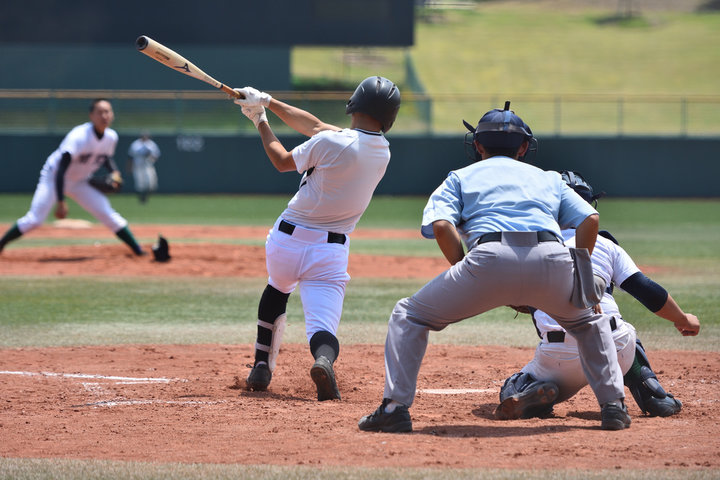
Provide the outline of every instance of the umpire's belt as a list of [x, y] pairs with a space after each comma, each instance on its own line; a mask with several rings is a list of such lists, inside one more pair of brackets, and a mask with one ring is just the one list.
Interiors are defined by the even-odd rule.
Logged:
[[[565, 339], [566, 332], [562, 331], [547, 331], [546, 335], [548, 343], [563, 343]], [[615, 318], [611, 316], [610, 324], [612, 332], [617, 329], [617, 323]]]
[[[483, 235], [477, 241], [477, 245], [490, 242], [500, 242], [502, 239], [502, 232], [491, 232]], [[540, 231], [536, 232], [537, 236], [538, 243], [543, 242], [547, 242], [551, 241], [556, 242], [560, 242], [556, 235], [549, 231]]]
[[[327, 243], [346, 244], [346, 235], [341, 233], [327, 232]], [[282, 219], [278, 227], [279, 231], [292, 236], [295, 231], [296, 226]]]

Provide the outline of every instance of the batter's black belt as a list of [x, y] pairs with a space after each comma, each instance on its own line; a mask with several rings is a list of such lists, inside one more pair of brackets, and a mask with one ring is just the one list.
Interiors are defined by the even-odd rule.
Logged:
[[[502, 232], [491, 232], [483, 235], [477, 241], [477, 245], [490, 242], [498, 242], [502, 240]], [[550, 242], [548, 241], [560, 242], [556, 235], [549, 231], [539, 231], [534, 233], [537, 233], [537, 242]]]
[[[565, 339], [566, 332], [562, 331], [549, 331], [546, 333], [547, 341], [550, 343], [563, 343]], [[617, 329], [617, 323], [615, 318], [611, 316], [610, 324], [612, 332]]]
[[[341, 233], [327, 232], [327, 243], [345, 244], [346, 240], [346, 235]], [[285, 234], [292, 235], [296, 227], [296, 226], [281, 219], [278, 229]]]

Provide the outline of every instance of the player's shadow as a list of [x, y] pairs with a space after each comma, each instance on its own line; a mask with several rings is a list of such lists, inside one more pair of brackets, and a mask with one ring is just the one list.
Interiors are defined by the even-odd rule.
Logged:
[[38, 259], [38, 262], [45, 263], [56, 263], [54, 262], [63, 263], [82, 262], [92, 260], [97, 257], [91, 256], [77, 256], [75, 257], [50, 257], [42, 258]]
[[270, 399], [282, 401], [296, 401], [312, 403], [317, 403], [317, 399], [311, 396], [305, 397], [298, 396], [285, 394], [275, 393], [267, 391], [261, 392], [243, 390], [239, 394], [240, 397], [267, 399]]
[[437, 425], [429, 426], [414, 430], [416, 433], [441, 437], [456, 438], [495, 438], [536, 436], [565, 432], [582, 428], [564, 425], [542, 426], [537, 425], [533, 426], [521, 425], [513, 424], [513, 421], [501, 421], [497, 420], [497, 425], [486, 426], [472, 425]]
[[[599, 429], [601, 425], [591, 426], [575, 426], [560, 424], [529, 425], [521, 420], [517, 421], [511, 420], [496, 420], [494, 414], [497, 404], [486, 403], [472, 410], [472, 414], [477, 417], [492, 421], [492, 425], [433, 425], [414, 430], [416, 433], [442, 437], [459, 438], [490, 438], [521, 437], [543, 435], [550, 433], [558, 433], [576, 430], [590, 430]], [[601, 419], [598, 412], [573, 412], [570, 416], [591, 421]], [[556, 419], [561, 422], [563, 417], [556, 417], [552, 414], [546, 419]]]

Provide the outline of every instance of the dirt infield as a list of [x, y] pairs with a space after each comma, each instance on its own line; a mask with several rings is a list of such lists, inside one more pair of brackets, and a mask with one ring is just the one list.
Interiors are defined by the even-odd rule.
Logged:
[[[681, 414], [666, 419], [644, 417], [631, 399], [632, 428], [618, 433], [599, 430], [599, 410], [588, 388], [569, 401], [557, 406], [551, 418], [505, 422], [492, 419], [501, 382], [532, 357], [532, 349], [497, 346], [430, 346], [420, 374], [418, 396], [411, 410], [415, 431], [409, 435], [371, 434], [357, 431], [357, 420], [377, 407], [383, 391], [382, 345], [342, 345], [336, 368], [342, 401], [317, 402], [308, 371], [313, 361], [306, 345], [284, 345], [269, 392], [259, 393], [243, 389], [253, 349], [249, 339], [246, 345], [135, 345], [0, 349], [0, 456], [153, 461], [332, 466], [549, 469], [562, 468], [603, 469], [720, 469], [720, 440], [717, 434], [720, 391], [720, 352], [651, 351], [651, 358], [664, 386], [684, 402]], [[263, 248], [174, 241], [171, 245], [172, 262], [160, 265], [129, 255], [123, 245], [22, 248], [20, 242], [0, 256], [0, 271], [6, 275], [75, 275], [79, 274], [146, 275], [265, 276]], [[351, 275], [377, 277], [402, 269], [408, 276], [429, 277], [445, 268], [439, 259], [373, 257], [351, 254]], [[140, 227], [133, 227], [137, 236], [148, 239], [160, 230], [171, 239], [263, 238], [266, 230], [221, 229], [217, 227]], [[42, 228], [37, 235], [102, 237], [107, 233]], [[356, 235], [411, 235], [404, 232], [367, 232]], [[402, 262], [402, 268], [389, 268], [390, 261]]]

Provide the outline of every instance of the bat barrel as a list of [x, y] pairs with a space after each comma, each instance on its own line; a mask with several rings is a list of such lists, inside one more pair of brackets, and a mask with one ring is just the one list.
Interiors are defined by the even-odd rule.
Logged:
[[139, 36], [136, 40], [135, 45], [136, 43], [136, 48], [140, 51], [144, 50], [149, 44], [149, 40], [148, 37], [143, 35], [144, 36]]

